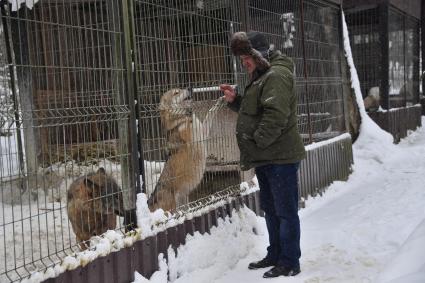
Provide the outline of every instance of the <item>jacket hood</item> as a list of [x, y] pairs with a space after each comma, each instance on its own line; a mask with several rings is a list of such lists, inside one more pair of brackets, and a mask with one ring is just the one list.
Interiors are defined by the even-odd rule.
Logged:
[[293, 73], [294, 73], [295, 66], [294, 63], [291, 58], [288, 57], [284, 55], [279, 51], [275, 51], [271, 56], [270, 61], [271, 62], [271, 66], [274, 66], [279, 67], [279, 66], [287, 68]]

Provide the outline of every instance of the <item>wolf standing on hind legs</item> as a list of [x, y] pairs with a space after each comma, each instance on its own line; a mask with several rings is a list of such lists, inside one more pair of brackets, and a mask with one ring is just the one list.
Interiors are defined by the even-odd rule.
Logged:
[[191, 110], [190, 91], [183, 89], [171, 89], [162, 95], [159, 108], [162, 126], [165, 128], [167, 137], [167, 147], [169, 156], [165, 164], [154, 191], [149, 198], [149, 205], [151, 210], [161, 208], [167, 211], [172, 211], [178, 206], [187, 202], [190, 192], [198, 186], [202, 179], [205, 171], [207, 155], [206, 146], [204, 142], [208, 136], [211, 123], [216, 111], [222, 106], [222, 99], [219, 99], [215, 105], [209, 110], [203, 122], [201, 122]]
[[243, 96], [236, 93], [230, 85], [221, 85], [225, 100], [229, 103], [229, 107], [238, 112], [236, 133], [240, 154], [241, 170], [247, 170], [254, 167], [260, 188], [260, 205], [265, 214], [265, 218], [269, 235], [269, 244], [266, 257], [259, 261], [250, 263], [248, 269], [256, 269], [274, 266], [270, 270], [264, 273], [263, 277], [294, 276], [300, 272], [300, 224], [298, 214], [298, 185], [297, 174], [299, 163], [305, 156], [305, 150], [297, 126], [297, 99], [294, 87], [294, 64], [290, 59], [274, 49], [273, 45], [269, 45], [264, 35], [257, 32], [239, 32], [234, 34], [231, 40], [231, 48], [234, 55], [239, 56], [250, 77], [250, 81], [245, 89]]

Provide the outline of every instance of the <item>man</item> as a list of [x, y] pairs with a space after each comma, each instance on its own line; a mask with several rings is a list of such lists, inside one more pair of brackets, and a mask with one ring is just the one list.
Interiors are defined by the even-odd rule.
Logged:
[[240, 161], [242, 170], [255, 169], [260, 188], [260, 205], [265, 214], [265, 218], [269, 235], [269, 244], [266, 257], [259, 261], [250, 263], [248, 269], [274, 267], [264, 273], [263, 277], [292, 276], [300, 273], [299, 259], [301, 255], [300, 246], [300, 224], [298, 214], [298, 186], [297, 171], [299, 167], [299, 163], [305, 156], [305, 149], [297, 128], [297, 99], [294, 88], [294, 64], [290, 59], [274, 49], [273, 45], [269, 45], [264, 35], [257, 32], [239, 32], [234, 34], [231, 40], [231, 49], [233, 54], [240, 57], [243, 66], [248, 72], [250, 79], [243, 95], [237, 94], [230, 85], [224, 84], [220, 86], [229, 107], [238, 112], [236, 132], [237, 139], [240, 150]]

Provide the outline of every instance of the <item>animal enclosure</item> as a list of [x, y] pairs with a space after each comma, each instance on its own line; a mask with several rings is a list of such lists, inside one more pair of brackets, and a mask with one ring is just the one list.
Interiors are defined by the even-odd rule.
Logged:
[[[90, 246], [90, 242], [80, 243], [88, 238], [76, 236], [76, 227], [85, 225], [79, 236], [87, 232], [92, 236], [104, 232], [108, 229], [118, 229], [124, 232], [123, 217], [118, 217], [111, 211], [124, 209], [129, 212], [135, 209], [135, 194], [134, 161], [131, 137], [135, 123], [125, 82], [127, 66], [123, 53], [124, 45], [124, 34], [121, 1], [49, 1], [39, 1], [32, 10], [23, 6], [15, 12], [6, 0], [1, 2], [1, 70], [1, 111], [8, 114], [2, 117], [0, 158], [0, 196], [2, 216], [0, 222], [0, 282], [16, 281], [37, 270], [43, 270], [83, 247]], [[112, 190], [105, 176], [89, 183], [91, 173], [96, 172], [103, 167], [107, 176], [115, 180], [120, 191]], [[78, 194], [71, 194], [67, 191], [78, 178], [83, 178], [78, 188]], [[86, 210], [74, 210], [68, 205], [72, 198], [75, 207], [82, 207]], [[122, 202], [114, 205], [115, 198], [122, 198]], [[110, 225], [101, 224], [108, 218]], [[75, 219], [72, 223], [67, 219]]]
[[[43, 270], [62, 261], [65, 256], [90, 247], [90, 236], [100, 234], [110, 229], [123, 233], [135, 225], [136, 194], [142, 191], [148, 194], [150, 209], [161, 208], [182, 214], [195, 211], [213, 202], [243, 192], [240, 182], [250, 180], [250, 176], [239, 170], [239, 153], [235, 138], [236, 113], [231, 112], [220, 99], [219, 84], [228, 83], [243, 91], [247, 78], [238, 59], [230, 53], [229, 39], [233, 33], [242, 30], [254, 30], [264, 32], [271, 43], [294, 60], [296, 67], [299, 129], [306, 144], [336, 137], [346, 132], [345, 90], [347, 79], [343, 58], [339, 1], [293, 0], [236, 0], [232, 1], [220, 0], [71, 0], [40, 0], [30, 9], [23, 5], [16, 10], [6, 1], [1, 1], [0, 56], [0, 158], [0, 205], [4, 216], [0, 221], [0, 281], [17, 281], [28, 276], [32, 271]], [[304, 184], [310, 189], [317, 190], [313, 171], [304, 171]], [[322, 184], [329, 183], [317, 178]]]
[[353, 55], [361, 83], [362, 91], [364, 97], [377, 90], [380, 97], [380, 105], [385, 109], [400, 107], [414, 104], [419, 102], [419, 95], [420, 71], [419, 67], [420, 47], [419, 40], [421, 1], [372, 1], [344, 1], [344, 8], [352, 46]]

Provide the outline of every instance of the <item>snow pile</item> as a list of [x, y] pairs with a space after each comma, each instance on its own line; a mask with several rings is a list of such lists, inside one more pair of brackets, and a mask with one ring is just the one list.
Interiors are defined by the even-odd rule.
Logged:
[[159, 271], [154, 273], [149, 280], [144, 277], [141, 275], [136, 271], [135, 274], [135, 281], [133, 282], [144, 283], [149, 283], [147, 282], [154, 283], [163, 283], [168, 282], [168, 275], [167, 273], [168, 269], [166, 261], [161, 253], [158, 257], [159, 265]]
[[162, 209], [158, 209], [152, 213], [149, 208], [147, 202], [147, 196], [143, 193], [139, 193], [137, 196], [137, 200], [136, 204], [137, 210], [136, 209], [137, 217], [137, 224], [139, 228], [142, 232], [143, 238], [145, 238], [153, 235], [160, 231], [165, 230], [166, 226], [161, 224], [166, 222], [169, 218]]
[[[213, 279], [222, 276], [223, 270], [234, 267], [240, 259], [246, 257], [249, 251], [254, 248], [255, 243], [254, 239], [255, 235], [252, 231], [258, 231], [259, 227], [256, 215], [250, 210], [245, 207], [238, 211], [234, 210], [234, 217], [223, 220], [219, 218], [219, 226], [211, 228], [211, 234], [206, 234], [202, 235], [197, 232], [192, 236], [187, 236], [187, 244], [178, 248], [177, 252], [178, 256], [173, 255], [173, 250], [169, 249], [169, 274], [171, 282], [205, 282], [205, 278]], [[235, 245], [237, 248], [228, 248]]]
[[[358, 150], [363, 149], [372, 149], [366, 152], [367, 156], [372, 155], [377, 158], [381, 158], [383, 154], [393, 149], [393, 136], [380, 128], [368, 115], [364, 106], [363, 97], [361, 91], [359, 77], [355, 66], [351, 49], [348, 31], [344, 13], [342, 13], [344, 48], [346, 58], [349, 66], [351, 77], [351, 87], [354, 89], [356, 101], [358, 106], [361, 117], [360, 134], [353, 148]], [[374, 146], [371, 147], [372, 143]]]
[[379, 282], [386, 283], [403, 283], [407, 282], [412, 283], [423, 283], [425, 280], [425, 219], [423, 220], [409, 237], [400, 249], [395, 257], [386, 268], [379, 278]]
[[249, 181], [245, 181], [240, 184], [241, 195], [248, 195], [253, 193], [259, 190], [259, 185], [257, 177], [254, 174], [254, 177]]
[[[233, 218], [219, 219], [218, 223], [218, 227], [211, 227], [211, 234], [206, 233], [202, 236], [198, 231], [192, 236], [188, 235], [186, 239], [186, 245], [180, 246], [177, 250], [177, 256], [171, 247], [168, 251], [168, 268], [164, 261], [159, 260], [162, 265], [161, 270], [156, 272], [149, 281], [137, 273], [135, 282], [139, 283], [146, 282], [167, 282], [166, 275], [168, 270], [170, 282], [211, 282], [223, 276], [224, 271], [234, 268], [240, 260], [244, 258], [251, 252], [256, 249], [256, 243], [258, 235], [265, 235], [265, 226], [261, 223], [262, 219], [257, 217], [252, 211], [246, 208], [241, 208], [239, 211], [233, 210]], [[159, 278], [163, 280], [156, 280]]]

